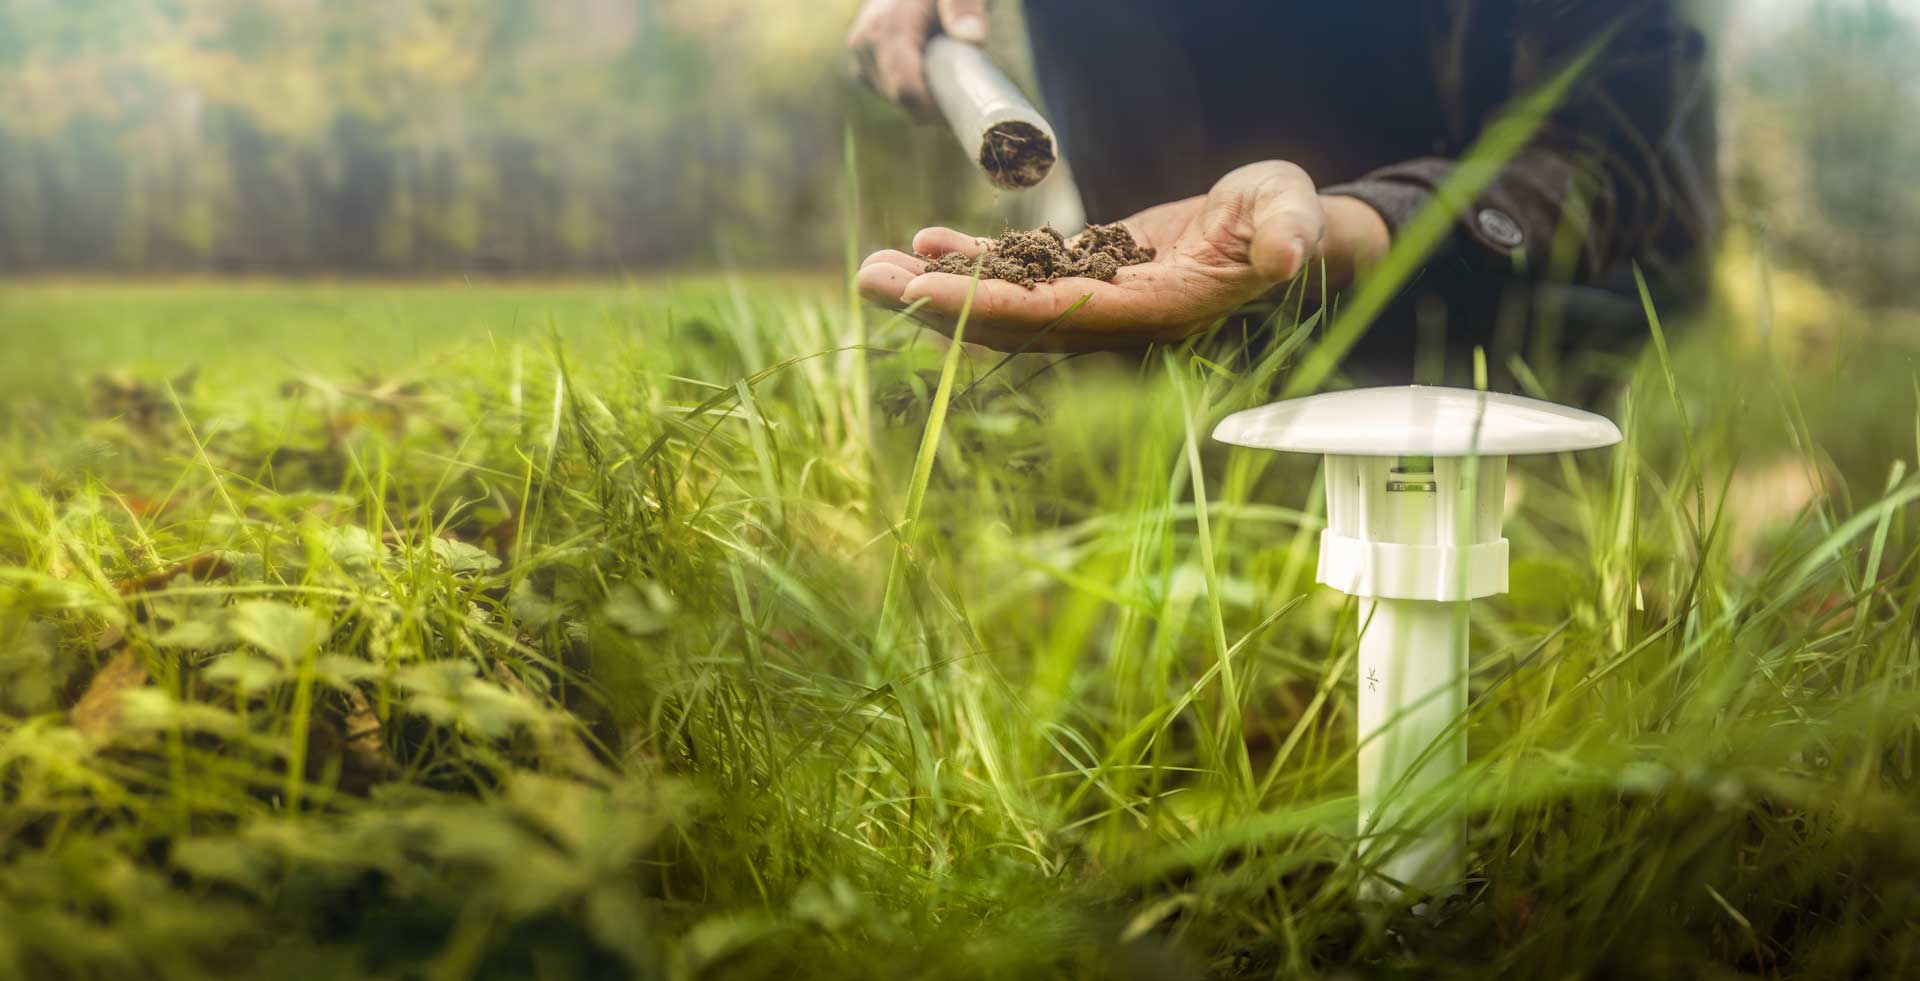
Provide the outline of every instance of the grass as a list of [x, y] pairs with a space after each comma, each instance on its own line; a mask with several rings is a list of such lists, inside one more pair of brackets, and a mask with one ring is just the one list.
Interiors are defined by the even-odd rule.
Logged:
[[[1353, 605], [1311, 582], [1320, 503], [1315, 463], [1212, 445], [1211, 423], [1285, 383], [1303, 346], [1278, 345], [1256, 371], [1227, 371], [1218, 349], [1169, 351], [1136, 368], [1015, 361], [958, 356], [875, 311], [850, 312], [838, 285], [800, 280], [523, 287], [71, 283], [0, 288], [8, 346], [0, 511], [0, 976], [850, 977], [1904, 974], [1920, 959], [1920, 794], [1915, 781], [1920, 544], [1913, 369], [1901, 336], [1797, 346], [1714, 325], [1675, 332], [1607, 406], [1629, 436], [1617, 450], [1520, 462], [1513, 593], [1475, 605], [1470, 766], [1446, 791], [1471, 817], [1471, 879], [1462, 895], [1418, 914], [1355, 903]], [[1827, 492], [1795, 508], [1780, 459], [1817, 474]]]

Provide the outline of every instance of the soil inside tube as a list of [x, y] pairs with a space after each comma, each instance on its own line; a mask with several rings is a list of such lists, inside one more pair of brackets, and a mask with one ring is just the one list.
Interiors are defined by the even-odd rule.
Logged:
[[1005, 189], [1018, 190], [1035, 186], [1049, 173], [1057, 158], [1052, 141], [1043, 131], [1028, 123], [1017, 121], [996, 123], [983, 134], [979, 154], [979, 164], [992, 183]]
[[[1028, 288], [1067, 277], [1081, 277], [1112, 281], [1122, 267], [1146, 262], [1154, 258], [1154, 249], [1142, 247], [1125, 227], [1117, 223], [1090, 226], [1070, 244], [1049, 225], [1029, 231], [1010, 231], [998, 238], [990, 239], [980, 267], [980, 278], [1005, 280]], [[937, 257], [921, 256], [929, 262], [929, 270], [971, 277], [975, 260], [956, 252]]]

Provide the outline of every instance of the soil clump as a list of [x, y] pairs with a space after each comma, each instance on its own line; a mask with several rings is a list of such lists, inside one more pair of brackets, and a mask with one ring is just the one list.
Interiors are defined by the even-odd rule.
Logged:
[[[1122, 267], [1146, 262], [1154, 258], [1154, 249], [1142, 247], [1125, 227], [1117, 223], [1089, 226], [1071, 245], [1050, 225], [1027, 231], [1010, 231], [990, 241], [980, 267], [980, 278], [1005, 280], [1027, 288], [1064, 278], [1081, 277], [1112, 281]], [[971, 277], [975, 261], [957, 252], [937, 257], [921, 256], [929, 262], [929, 270]]]
[[1019, 190], [1035, 186], [1049, 173], [1056, 160], [1052, 141], [1043, 131], [1025, 122], [1009, 121], [994, 125], [983, 134], [979, 154], [979, 163], [991, 182], [1004, 189]]

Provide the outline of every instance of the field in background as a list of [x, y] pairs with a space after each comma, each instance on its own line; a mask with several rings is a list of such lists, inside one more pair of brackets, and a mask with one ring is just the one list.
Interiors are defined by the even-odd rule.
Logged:
[[[453, 352], [515, 344], [539, 344], [556, 331], [608, 341], [629, 341], [641, 333], [641, 315], [669, 308], [680, 299], [691, 309], [711, 310], [714, 298], [728, 295], [728, 278], [718, 274], [617, 280], [499, 282], [456, 279], [370, 283], [325, 279], [297, 282], [270, 280], [120, 280], [91, 277], [0, 283], [0, 321], [5, 324], [8, 357], [0, 362], [0, 387], [54, 390], [99, 371], [211, 372], [223, 383], [284, 379], [306, 371], [349, 372], [383, 376], [418, 370]], [[830, 273], [755, 274], [754, 291], [762, 295], [820, 297], [838, 288]]]
[[1474, 878], [1464, 898], [1413, 917], [1353, 904], [1351, 605], [1310, 583], [1319, 509], [1313, 464], [1212, 446], [1212, 421], [1262, 399], [1281, 362], [1217, 371], [1221, 350], [1169, 352], [1134, 368], [957, 360], [908, 325], [867, 309], [856, 324], [839, 283], [713, 280], [558, 287], [75, 283], [0, 287], [7, 332], [0, 454], [0, 861], [0, 974], [564, 976], [594, 970], [648, 976], [1138, 976], [1406, 971], [1475, 974], [1910, 971], [1920, 951], [1914, 752], [1920, 545], [1914, 524], [1915, 374], [1903, 335], [1816, 293], [1727, 300], [1730, 321], [1677, 334], [1672, 362], [1649, 361], [1607, 408], [1630, 434], [1620, 450], [1524, 463], [1516, 490], [1514, 593], [1476, 607], [1472, 768], [1445, 792], [1472, 817]]

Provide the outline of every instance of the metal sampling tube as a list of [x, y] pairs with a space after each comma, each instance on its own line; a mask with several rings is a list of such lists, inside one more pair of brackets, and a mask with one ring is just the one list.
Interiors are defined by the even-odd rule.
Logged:
[[975, 45], [939, 35], [929, 40], [924, 59], [926, 82], [933, 99], [964, 149], [996, 186], [1013, 191], [1032, 187], [1045, 177], [1057, 159], [1056, 140], [1051, 126], [1004, 73]]

